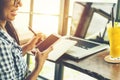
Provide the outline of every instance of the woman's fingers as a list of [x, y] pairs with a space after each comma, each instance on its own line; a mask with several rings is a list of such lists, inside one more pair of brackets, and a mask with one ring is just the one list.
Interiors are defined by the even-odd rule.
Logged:
[[40, 42], [46, 39], [46, 35], [42, 33], [38, 33], [36, 37], [37, 37], [37, 40], [36, 45]]

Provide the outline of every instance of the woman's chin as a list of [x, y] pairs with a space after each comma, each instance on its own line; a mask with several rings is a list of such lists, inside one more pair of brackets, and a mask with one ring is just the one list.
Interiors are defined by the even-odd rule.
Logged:
[[16, 18], [14, 17], [10, 18], [9, 17], [8, 21], [12, 21]]

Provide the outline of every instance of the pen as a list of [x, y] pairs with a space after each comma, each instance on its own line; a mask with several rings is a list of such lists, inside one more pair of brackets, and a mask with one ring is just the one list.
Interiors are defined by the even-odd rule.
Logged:
[[37, 34], [33, 31], [31, 27], [28, 27], [31, 32], [36, 36]]

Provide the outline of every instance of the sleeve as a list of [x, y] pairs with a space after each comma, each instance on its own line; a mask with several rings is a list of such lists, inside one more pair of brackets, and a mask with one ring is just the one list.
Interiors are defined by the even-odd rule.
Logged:
[[15, 73], [14, 70], [15, 72], [14, 67], [13, 58], [11, 53], [10, 52], [10, 45], [3, 43], [5, 42], [0, 41], [0, 80], [15, 80], [16, 79], [15, 77]]

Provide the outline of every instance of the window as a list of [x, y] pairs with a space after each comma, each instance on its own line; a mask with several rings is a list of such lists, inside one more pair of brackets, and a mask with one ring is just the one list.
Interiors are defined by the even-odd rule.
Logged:
[[[58, 33], [58, 25], [59, 21], [60, 9], [60, 0], [48, 0], [50, 1], [46, 0], [22, 0], [23, 5], [24, 6], [20, 7], [17, 17], [16, 15], [16, 19], [13, 22], [18, 33], [20, 38], [20, 40], [25, 40], [27, 38], [31, 38], [32, 34], [33, 35], [28, 29], [29, 26], [32, 26], [33, 30], [37, 32], [41, 32], [45, 34], [49, 34], [48, 35], [52, 33]], [[25, 36], [27, 37], [23, 37], [23, 35]]]
[[[30, 4], [30, 0], [22, 0], [23, 6], [19, 8], [18, 14], [13, 22], [14, 25], [19, 35], [20, 39], [20, 40], [24, 40], [23, 39], [31, 37], [31, 36], [22, 37], [24, 34], [24, 36], [28, 34], [29, 33], [28, 28], [29, 22], [29, 18], [30, 6], [29, 8]], [[26, 3], [27, 3], [27, 4], [26, 5]]]
[[34, 5], [35, 3], [33, 10], [33, 15], [34, 13], [33, 17], [33, 21], [32, 26], [35, 31], [42, 32], [46, 34], [57, 33], [59, 32], [57, 32], [58, 30], [58, 26], [60, 11], [60, 0], [48, 0], [50, 1], [46, 0], [34, 0]]

